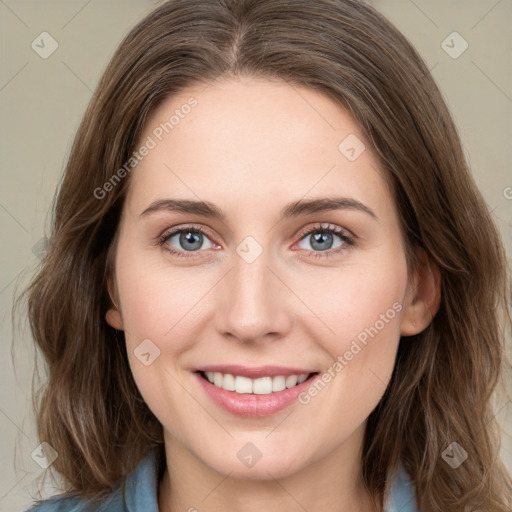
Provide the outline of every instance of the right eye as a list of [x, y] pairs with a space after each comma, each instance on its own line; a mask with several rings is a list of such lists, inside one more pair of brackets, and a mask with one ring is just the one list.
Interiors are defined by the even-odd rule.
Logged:
[[[213, 242], [209, 239], [204, 231], [200, 228], [193, 226], [186, 226], [184, 227], [178, 227], [164, 233], [159, 239], [159, 243], [165, 250], [174, 255], [181, 257], [188, 257], [187, 253], [193, 257], [191, 253], [203, 252], [200, 249], [209, 249], [214, 246]], [[204, 246], [206, 242], [206, 247]]]

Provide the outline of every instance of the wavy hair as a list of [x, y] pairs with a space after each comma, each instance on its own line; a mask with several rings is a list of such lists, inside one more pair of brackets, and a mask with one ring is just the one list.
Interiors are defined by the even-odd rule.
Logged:
[[[49, 443], [60, 455], [52, 467], [63, 477], [68, 492], [84, 497], [97, 496], [114, 488], [150, 449], [163, 445], [162, 427], [141, 397], [129, 368], [123, 333], [113, 329], [103, 320], [110, 303], [106, 280], [112, 275], [117, 229], [131, 173], [113, 183], [113, 177], [131, 157], [149, 115], [167, 98], [190, 86], [222, 78], [254, 77], [300, 85], [319, 91], [351, 113], [369, 142], [393, 193], [410, 268], [417, 264], [416, 251], [421, 247], [440, 271], [442, 295], [439, 311], [425, 331], [400, 340], [396, 363], [388, 389], [368, 420], [363, 447], [363, 478], [373, 497], [381, 495], [390, 476], [401, 461], [415, 485], [417, 505], [425, 512], [480, 510], [511, 511], [512, 481], [499, 457], [500, 434], [493, 403], [505, 361], [505, 342], [511, 326], [509, 280], [504, 249], [494, 222], [470, 172], [454, 122], [434, 80], [419, 54], [401, 33], [374, 8], [359, 0], [172, 0], [162, 4], [136, 25], [121, 43], [102, 76], [76, 134], [60, 188], [54, 202], [49, 247], [36, 276], [24, 292], [28, 298], [28, 316], [33, 337], [46, 362], [49, 377], [35, 399], [39, 438]], [[442, 459], [442, 452], [455, 440], [470, 454], [456, 471]]]

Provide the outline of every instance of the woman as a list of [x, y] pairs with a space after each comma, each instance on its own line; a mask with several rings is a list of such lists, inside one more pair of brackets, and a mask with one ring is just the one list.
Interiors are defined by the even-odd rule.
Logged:
[[371, 7], [356, 0], [200, 0], [165, 2], [132, 30], [111, 59], [79, 128], [56, 203], [50, 249], [28, 292], [31, 329], [49, 367], [49, 379], [39, 406], [39, 437], [58, 455], [52, 466], [64, 479], [67, 493], [41, 504], [34, 510], [253, 511], [292, 510], [417, 511], [510, 510], [512, 483], [498, 457], [498, 436], [490, 398], [499, 380], [504, 348], [503, 318], [509, 322], [504, 251], [495, 226], [468, 169], [455, 127], [434, 81], [417, 52], [393, 26]]

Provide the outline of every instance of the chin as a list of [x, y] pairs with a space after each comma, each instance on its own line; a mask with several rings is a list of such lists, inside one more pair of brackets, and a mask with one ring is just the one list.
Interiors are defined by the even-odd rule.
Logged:
[[[278, 448], [273, 449], [272, 447], [258, 449], [256, 443], [244, 442], [232, 450], [219, 452], [213, 459], [211, 451], [203, 462], [219, 473], [227, 475], [229, 474], [230, 478], [248, 480], [265, 480], [280, 479], [288, 477], [301, 470], [306, 464], [304, 454], [293, 454], [293, 448], [297, 449], [297, 445], [288, 447], [282, 445]], [[232, 456], [225, 456], [230, 452]]]

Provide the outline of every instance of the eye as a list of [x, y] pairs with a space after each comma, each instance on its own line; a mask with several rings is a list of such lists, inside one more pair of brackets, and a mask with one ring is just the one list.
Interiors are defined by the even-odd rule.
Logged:
[[[309, 251], [315, 257], [329, 257], [346, 249], [354, 244], [354, 239], [339, 227], [331, 225], [321, 225], [312, 227], [302, 234], [301, 240], [298, 243], [299, 248]], [[306, 242], [306, 247], [299, 244]]]
[[[298, 248], [309, 252], [311, 256], [318, 258], [332, 257], [354, 245], [355, 241], [353, 237], [347, 234], [342, 228], [332, 225], [317, 225], [309, 229], [301, 234], [301, 238], [297, 244]], [[190, 225], [191, 226], [178, 227], [165, 232], [158, 240], [158, 244], [164, 248], [167, 252], [179, 257], [192, 257], [199, 256], [203, 249], [221, 248], [216, 243], [212, 242], [203, 228]], [[303, 246], [304, 242], [306, 247]]]
[[189, 253], [192, 253], [200, 252], [201, 249], [209, 249], [214, 247], [213, 243], [202, 229], [192, 226], [187, 226], [185, 227], [177, 228], [167, 232], [159, 238], [159, 245], [164, 246], [164, 249], [173, 254], [185, 257], [193, 255]]

